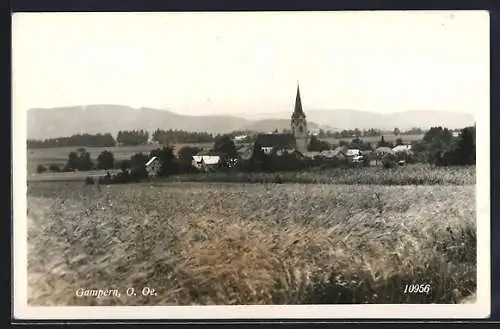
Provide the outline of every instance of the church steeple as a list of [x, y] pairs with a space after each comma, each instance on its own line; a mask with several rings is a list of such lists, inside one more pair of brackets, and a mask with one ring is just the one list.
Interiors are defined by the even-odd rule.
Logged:
[[291, 117], [291, 126], [292, 132], [296, 140], [296, 150], [303, 154], [307, 153], [308, 139], [308, 134], [306, 117], [303, 111], [302, 106], [300, 94], [300, 89], [297, 81], [297, 91], [294, 111]]
[[305, 118], [305, 115], [302, 108], [300, 93], [300, 90], [298, 82], [297, 83], [297, 89], [295, 105], [294, 111], [292, 115], [292, 118], [298, 118], [300, 117]]

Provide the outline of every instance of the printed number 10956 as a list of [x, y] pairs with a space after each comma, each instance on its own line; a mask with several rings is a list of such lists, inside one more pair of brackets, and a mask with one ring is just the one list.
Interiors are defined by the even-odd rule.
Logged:
[[427, 294], [430, 292], [431, 288], [430, 284], [412, 284], [408, 285], [405, 285], [404, 293], [406, 294], [409, 293], [423, 293]]

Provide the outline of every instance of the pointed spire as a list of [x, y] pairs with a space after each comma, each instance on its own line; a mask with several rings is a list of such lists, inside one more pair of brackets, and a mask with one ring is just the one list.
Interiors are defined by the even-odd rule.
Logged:
[[299, 84], [297, 80], [297, 91], [295, 105], [293, 116], [294, 117], [301, 116], [305, 117], [305, 115], [303, 111], [301, 101]]

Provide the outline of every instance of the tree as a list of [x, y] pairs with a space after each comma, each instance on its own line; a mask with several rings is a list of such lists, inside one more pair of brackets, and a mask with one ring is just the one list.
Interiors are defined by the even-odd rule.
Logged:
[[53, 164], [49, 166], [49, 170], [53, 172], [60, 172], [61, 170], [61, 168], [57, 165]]
[[461, 130], [459, 134], [458, 138], [454, 152], [455, 153], [454, 160], [454, 164], [461, 165], [470, 165], [475, 164], [476, 160], [475, 151], [475, 127], [468, 127]]
[[390, 147], [392, 146], [389, 142], [385, 141], [385, 139], [383, 135], [382, 135], [380, 140], [377, 144], [377, 147]]
[[76, 152], [73, 151], [68, 154], [68, 159], [65, 167], [68, 169], [79, 169], [79, 158], [77, 152]]
[[179, 160], [180, 168], [181, 172], [189, 172], [194, 171], [195, 168], [192, 166], [193, 157], [201, 151], [201, 149], [197, 147], [185, 146], [178, 151], [177, 156]]
[[263, 170], [265, 171], [269, 170], [270, 166], [270, 163], [269, 158], [262, 149], [260, 143], [256, 142], [254, 145], [253, 151], [250, 160], [250, 166], [251, 170], [255, 171], [259, 171]]
[[40, 164], [37, 167], [36, 171], [38, 172], [36, 173], [43, 173], [47, 171], [46, 167]]
[[311, 136], [310, 141], [308, 147], [308, 151], [315, 152], [322, 152], [322, 151], [330, 149], [330, 144], [326, 141], [319, 140], [316, 136]]
[[150, 152], [150, 157], [157, 156], [161, 163], [161, 168], [158, 176], [166, 176], [177, 173], [178, 171], [176, 159], [174, 152], [174, 148], [171, 146], [164, 146], [163, 148], [155, 149]]
[[97, 158], [97, 168], [107, 170], [113, 168], [115, 163], [115, 160], [112, 152], [111, 152], [107, 150], [101, 152]]
[[79, 168], [76, 168], [83, 171], [91, 170], [93, 167], [93, 163], [91, 159], [90, 153], [83, 148], [79, 148], [77, 151], [78, 156], [79, 160]]
[[395, 127], [397, 128], [394, 128], [393, 133], [395, 136], [401, 135], [399, 134], [401, 133], [399, 128]]
[[238, 155], [234, 142], [229, 135], [223, 135], [221, 136], [216, 138], [214, 143], [214, 147], [213, 148], [214, 152], [223, 158], [238, 158]]
[[90, 154], [85, 148], [78, 148], [77, 150], [69, 153], [67, 162], [64, 169], [65, 171], [72, 170], [78, 170], [85, 171], [93, 169], [93, 163], [91, 159]]
[[402, 138], [397, 138], [395, 144], [396, 146], [400, 145], [404, 145]]
[[130, 165], [131, 169], [133, 169], [137, 167], [144, 167], [148, 160], [149, 160], [148, 156], [144, 154], [143, 155], [142, 151], [131, 156], [130, 161]]
[[429, 150], [434, 151], [449, 149], [451, 146], [453, 140], [453, 136], [452, 132], [448, 128], [438, 127], [432, 127], [425, 133], [423, 137], [423, 141], [428, 145]]

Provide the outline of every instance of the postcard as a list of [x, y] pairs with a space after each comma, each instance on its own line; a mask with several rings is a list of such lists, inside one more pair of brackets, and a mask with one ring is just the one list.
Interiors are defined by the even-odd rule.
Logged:
[[375, 11], [363, 12], [16, 13], [12, 15], [13, 161], [13, 281], [15, 319], [237, 319], [484, 318], [490, 314], [490, 248], [489, 17], [486, 11]]

